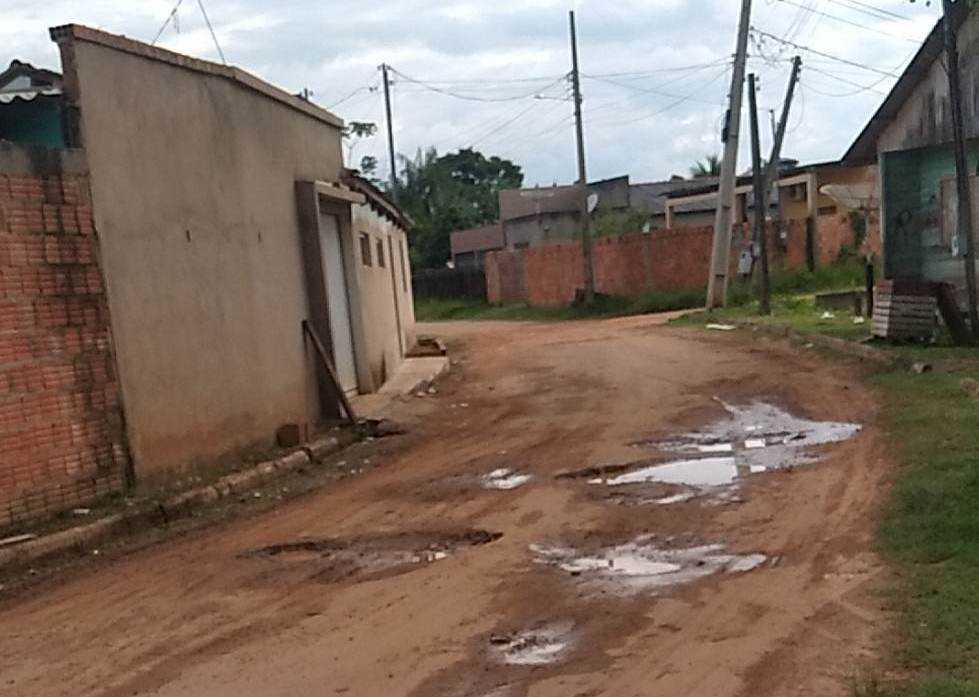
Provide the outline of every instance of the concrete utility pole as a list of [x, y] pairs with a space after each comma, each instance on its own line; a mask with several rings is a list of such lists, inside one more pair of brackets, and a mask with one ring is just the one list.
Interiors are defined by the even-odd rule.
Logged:
[[725, 144], [719, 185], [707, 299], [707, 310], [725, 306], [729, 269], [729, 260], [731, 241], [731, 221], [734, 198], [741, 112], [751, 8], [751, 0], [742, 0], [742, 5], [733, 71], [729, 108], [723, 140]]
[[390, 98], [389, 71], [390, 67], [386, 64], [382, 64], [380, 68], [382, 72], [383, 80], [388, 143], [388, 147], [390, 162], [390, 184], [392, 197], [397, 197], [397, 174], [393, 134], [393, 128], [391, 102]]
[[798, 80], [802, 62], [801, 57], [797, 56], [793, 58], [793, 66], [780, 120], [774, 132], [774, 138], [772, 150], [767, 169], [766, 178], [766, 193], [779, 178], [779, 165], [781, 157], [781, 151], [786, 131], [791, 104], [794, 97], [795, 88]]
[[762, 170], [760, 139], [756, 97], [756, 84], [755, 75], [751, 74], [748, 78], [749, 112], [750, 120], [752, 163], [754, 210], [754, 235], [759, 244], [762, 270], [760, 308], [762, 314], [767, 315], [771, 313], [767, 247], [766, 220], [767, 206], [766, 183], [767, 178]]
[[[781, 151], [787, 126], [791, 105], [801, 66], [801, 58], [797, 55], [793, 60], [793, 67], [785, 99], [782, 110], [781, 119], [773, 131], [774, 139], [771, 153], [765, 173], [763, 185], [764, 206], [763, 210], [767, 213], [768, 207], [768, 195], [772, 187], [779, 180], [779, 168], [781, 157]], [[758, 255], [761, 259], [762, 278], [761, 282], [763, 293], [767, 299], [770, 282], [767, 249], [767, 239], [763, 231], [759, 239], [756, 226], [755, 242], [758, 246]], [[781, 229], [781, 204], [776, 217], [777, 224], [776, 229]], [[755, 97], [753, 92], [751, 98], [753, 102]], [[769, 305], [766, 299], [765, 306]], [[758, 202], [756, 198], [756, 207]]]
[[575, 14], [573, 10], [569, 12], [572, 67], [571, 73], [576, 124], [577, 156], [579, 177], [577, 182], [580, 189], [580, 205], [582, 248], [584, 266], [585, 302], [590, 303], [594, 300], [595, 288], [590, 213], [588, 209], [588, 194], [582, 112], [582, 105], [575, 19]]
[[964, 242], [964, 252], [965, 274], [968, 296], [970, 328], [973, 343], [979, 334], [979, 317], [977, 317], [977, 298], [972, 214], [970, 177], [965, 147], [961, 100], [960, 74], [958, 62], [957, 39], [952, 24], [952, 15], [956, 5], [950, 0], [943, 0], [944, 19], [943, 24], [949, 89], [950, 105], [952, 114], [958, 207], [957, 208], [958, 235]]

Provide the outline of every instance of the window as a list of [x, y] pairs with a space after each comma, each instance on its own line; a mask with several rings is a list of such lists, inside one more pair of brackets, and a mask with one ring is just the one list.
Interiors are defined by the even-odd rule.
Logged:
[[366, 233], [361, 233], [359, 236], [361, 256], [363, 265], [368, 267], [372, 266], [372, 259], [370, 243], [370, 236]]
[[385, 267], [385, 256], [383, 239], [378, 239], [376, 243], [377, 253], [377, 262], [379, 267]]

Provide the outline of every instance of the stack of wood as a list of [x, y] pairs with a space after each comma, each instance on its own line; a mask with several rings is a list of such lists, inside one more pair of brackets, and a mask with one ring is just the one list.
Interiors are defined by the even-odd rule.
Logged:
[[929, 339], [933, 336], [937, 325], [937, 308], [936, 289], [934, 284], [922, 281], [897, 279], [880, 281], [876, 286], [872, 327], [872, 334], [877, 337], [895, 340]]

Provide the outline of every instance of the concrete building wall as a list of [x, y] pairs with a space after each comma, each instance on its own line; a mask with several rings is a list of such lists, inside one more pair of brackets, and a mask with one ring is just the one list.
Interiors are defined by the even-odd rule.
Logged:
[[[386, 216], [373, 209], [369, 204], [353, 206], [351, 230], [356, 243], [357, 254], [354, 261], [356, 284], [356, 300], [353, 304], [352, 320], [355, 336], [361, 339], [360, 351], [356, 345], [358, 363], [358, 381], [362, 392], [375, 392], [394, 372], [403, 361], [405, 353], [413, 347], [416, 341], [410, 266], [406, 232]], [[368, 255], [361, 253], [361, 239], [366, 239], [370, 264], [365, 263]]]
[[338, 180], [341, 164], [340, 129], [248, 86], [249, 75], [238, 81], [193, 69], [201, 63], [144, 46], [151, 57], [95, 41], [60, 38], [68, 102], [79, 109], [81, 138], [89, 159], [96, 224], [99, 234], [131, 445], [138, 474], [144, 476], [212, 458], [238, 448], [270, 443], [276, 428], [286, 422], [316, 421], [319, 413], [314, 376], [300, 326], [308, 312], [298, 229], [294, 183], [298, 180]]
[[576, 212], [553, 212], [510, 220], [506, 220], [502, 223], [504, 232], [504, 238], [508, 249], [547, 244], [573, 239], [580, 234], [578, 220], [580, 215]]
[[83, 156], [79, 152], [30, 150], [4, 145], [0, 147], [0, 530], [84, 504], [124, 487], [129, 463], [120, 403], [106, 295], [100, 265]]
[[[882, 132], [877, 143], [877, 148], [880, 153], [934, 145], [951, 140], [951, 114], [948, 97], [948, 81], [944, 66], [944, 57], [942, 55], [929, 66], [926, 76], [917, 84], [896, 115]], [[979, 137], [979, 12], [972, 11], [960, 27], [957, 36], [962, 87], [963, 113], [967, 136]]]

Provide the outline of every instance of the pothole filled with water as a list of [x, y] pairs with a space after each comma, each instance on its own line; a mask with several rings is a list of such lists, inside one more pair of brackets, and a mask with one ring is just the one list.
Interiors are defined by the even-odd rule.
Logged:
[[533, 475], [519, 473], [507, 468], [500, 468], [488, 473], [480, 478], [480, 483], [482, 487], [486, 489], [505, 490], [510, 490], [518, 488], [531, 481]]
[[701, 430], [659, 440], [644, 441], [634, 444], [664, 453], [683, 454], [683, 458], [667, 462], [646, 460], [629, 464], [589, 468], [560, 476], [567, 478], [586, 478], [591, 484], [606, 486], [616, 490], [614, 495], [619, 501], [632, 503], [675, 504], [710, 494], [711, 503], [735, 502], [739, 500], [735, 492], [738, 481], [750, 475], [815, 463], [819, 458], [818, 447], [851, 439], [861, 430], [860, 424], [816, 421], [801, 418], [771, 404], [755, 402], [745, 406], [735, 406], [721, 402], [727, 413], [725, 417]]
[[570, 547], [537, 545], [530, 546], [537, 562], [557, 568], [571, 576], [622, 592], [654, 591], [688, 583], [716, 574], [736, 574], [749, 572], [764, 564], [768, 558], [762, 554], [739, 555], [727, 552], [724, 545], [716, 544], [681, 547], [669, 546], [668, 541], [660, 542], [648, 535], [624, 544], [591, 552], [584, 552]]
[[398, 575], [441, 561], [465, 549], [487, 544], [502, 537], [502, 533], [479, 530], [465, 530], [458, 532], [437, 533], [415, 532], [344, 539], [322, 538], [301, 540], [276, 544], [248, 551], [239, 556], [243, 558], [263, 560], [273, 564], [259, 575], [266, 580], [313, 580], [321, 582], [362, 581]]
[[572, 643], [571, 634], [573, 627], [572, 623], [567, 622], [538, 627], [511, 634], [494, 634], [489, 639], [492, 650], [500, 661], [509, 665], [530, 666], [538, 666], [550, 664], [560, 661], [566, 654]]

